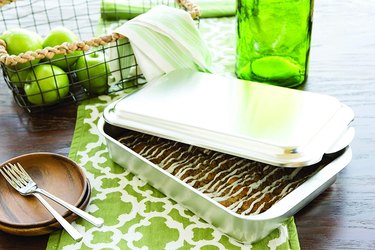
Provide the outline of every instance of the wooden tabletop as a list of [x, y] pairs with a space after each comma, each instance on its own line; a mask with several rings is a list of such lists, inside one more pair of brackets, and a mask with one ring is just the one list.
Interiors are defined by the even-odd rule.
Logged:
[[[375, 2], [366, 0], [335, 0], [325, 1], [315, 1], [312, 46], [310, 56], [309, 78], [303, 89], [333, 95], [346, 104], [353, 108], [355, 115], [353, 125], [356, 129], [356, 137], [351, 144], [353, 151], [353, 160], [338, 176], [337, 181], [327, 190], [299, 212], [295, 216], [300, 241], [301, 249], [375, 249], [375, 27]], [[29, 115], [16, 106], [8, 89], [2, 80], [0, 86], [0, 162], [21, 154], [38, 151], [46, 151], [67, 155], [70, 145], [75, 124], [76, 106], [64, 107], [54, 111], [33, 116]], [[0, 232], [0, 249], [45, 249], [48, 236], [32, 237], [20, 237], [10, 235]]]

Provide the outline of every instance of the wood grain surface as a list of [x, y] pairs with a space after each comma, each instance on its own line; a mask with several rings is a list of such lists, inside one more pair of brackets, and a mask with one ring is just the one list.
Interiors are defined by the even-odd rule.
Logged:
[[[301, 89], [333, 95], [346, 104], [352, 107], [356, 115], [353, 125], [356, 129], [356, 137], [351, 145], [354, 153], [352, 162], [339, 174], [336, 183], [302, 210], [295, 217], [300, 241], [301, 249], [375, 249], [375, 62], [375, 1], [371, 0], [316, 0], [315, 5], [312, 44], [310, 56], [310, 71], [308, 81]], [[55, 111], [31, 117], [15, 106], [10, 92], [2, 81], [0, 87], [0, 162], [21, 154], [38, 151], [47, 151], [67, 155], [69, 150], [75, 123], [76, 106], [64, 107]], [[20, 237], [10, 235], [0, 232], [0, 249], [44, 249], [48, 238], [44, 236], [38, 237]]]
[[336, 183], [308, 206], [298, 213], [295, 218], [302, 249], [375, 249], [375, 57], [375, 1], [357, 0], [347, 0], [341, 1], [335, 0], [325, 1], [321, 0], [315, 2], [315, 8], [311, 54], [310, 59], [310, 77], [304, 89], [333, 95], [354, 109], [355, 115], [353, 125], [356, 130], [356, 136], [351, 145], [353, 150], [353, 160], [338, 176]]

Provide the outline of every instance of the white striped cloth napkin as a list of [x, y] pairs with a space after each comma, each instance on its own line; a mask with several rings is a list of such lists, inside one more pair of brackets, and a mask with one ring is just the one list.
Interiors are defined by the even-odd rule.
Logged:
[[[146, 13], [142, 14], [120, 26], [114, 31], [125, 36], [129, 39], [131, 45], [138, 64], [147, 81], [149, 81], [166, 73], [179, 69], [186, 68], [206, 72], [210, 72], [211, 62], [211, 56], [208, 49], [199, 32], [196, 25], [189, 14], [185, 11], [171, 7], [162, 6], [156, 6]], [[117, 69], [110, 69], [112, 71]]]

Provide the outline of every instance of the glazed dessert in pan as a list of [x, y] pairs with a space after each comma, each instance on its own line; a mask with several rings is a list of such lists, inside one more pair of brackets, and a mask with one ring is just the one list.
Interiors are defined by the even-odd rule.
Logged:
[[308, 179], [331, 161], [329, 157], [318, 164], [303, 168], [282, 168], [202, 148], [170, 140], [133, 131], [128, 131], [117, 139], [118, 141], [141, 156], [178, 178], [222, 205], [235, 212], [242, 215], [252, 215], [259, 214], [265, 211], [292, 191]]

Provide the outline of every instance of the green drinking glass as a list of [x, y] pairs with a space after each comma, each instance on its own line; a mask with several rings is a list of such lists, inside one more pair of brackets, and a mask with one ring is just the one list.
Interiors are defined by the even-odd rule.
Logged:
[[295, 87], [305, 82], [307, 78], [308, 64], [311, 37], [313, 4], [313, 0], [237, 0], [237, 36], [236, 59], [236, 74], [238, 78], [272, 84], [287, 87]]

